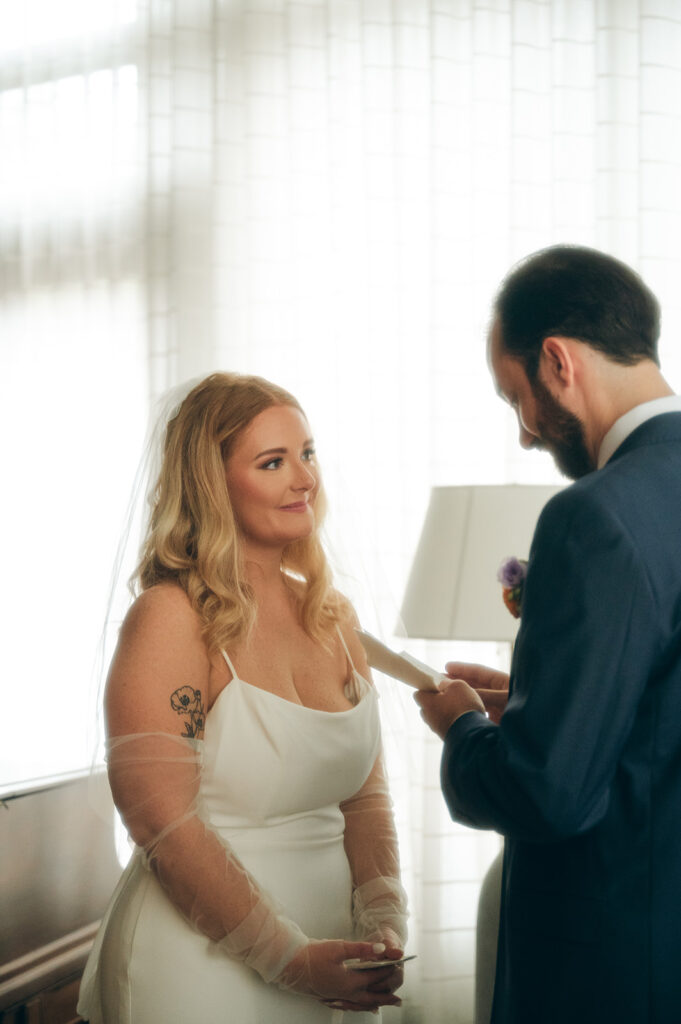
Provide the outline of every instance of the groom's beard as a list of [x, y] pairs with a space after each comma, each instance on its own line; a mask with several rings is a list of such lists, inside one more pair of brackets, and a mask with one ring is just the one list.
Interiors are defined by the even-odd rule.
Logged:
[[536, 378], [531, 387], [537, 404], [537, 428], [539, 436], [539, 442], [536, 447], [548, 450], [553, 457], [559, 471], [572, 480], [576, 480], [597, 468], [587, 450], [583, 426], [579, 419], [563, 407], [544, 384]]

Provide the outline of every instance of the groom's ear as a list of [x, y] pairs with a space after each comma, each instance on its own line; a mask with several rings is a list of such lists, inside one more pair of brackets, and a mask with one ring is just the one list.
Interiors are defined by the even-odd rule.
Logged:
[[570, 339], [560, 336], [549, 336], [543, 340], [539, 363], [539, 376], [552, 392], [562, 391], [573, 386], [575, 382], [576, 367], [573, 346], [574, 339]]

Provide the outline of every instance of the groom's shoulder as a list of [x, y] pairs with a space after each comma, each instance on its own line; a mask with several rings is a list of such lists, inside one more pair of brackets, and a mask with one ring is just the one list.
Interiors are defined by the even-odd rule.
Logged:
[[583, 543], [595, 539], [596, 535], [609, 535], [615, 529], [624, 490], [612, 475], [601, 469], [592, 472], [563, 488], [550, 498], [540, 514], [535, 532], [535, 544], [551, 539], [554, 544], [561, 538], [579, 538]]

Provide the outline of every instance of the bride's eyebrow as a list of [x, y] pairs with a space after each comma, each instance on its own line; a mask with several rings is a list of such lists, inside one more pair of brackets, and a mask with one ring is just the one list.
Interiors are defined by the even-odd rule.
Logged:
[[[288, 449], [284, 447], [273, 448], [264, 450], [254, 457], [254, 461], [268, 455], [283, 455], [288, 454]], [[302, 445], [303, 449], [310, 447], [314, 445], [314, 438], [307, 438]]]
[[277, 448], [273, 448], [264, 450], [254, 457], [256, 460], [262, 457], [267, 455], [280, 454], [287, 454], [288, 449], [281, 447]]

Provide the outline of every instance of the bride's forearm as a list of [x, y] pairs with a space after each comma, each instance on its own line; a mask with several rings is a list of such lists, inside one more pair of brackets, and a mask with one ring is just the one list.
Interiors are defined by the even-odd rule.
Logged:
[[399, 850], [390, 797], [380, 756], [367, 780], [356, 796], [340, 805], [345, 817], [345, 848], [353, 879], [353, 916], [357, 933], [360, 937], [379, 936], [382, 927], [391, 928], [400, 938], [402, 942], [406, 941], [406, 896], [400, 880]]

